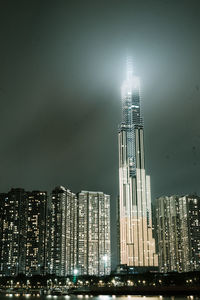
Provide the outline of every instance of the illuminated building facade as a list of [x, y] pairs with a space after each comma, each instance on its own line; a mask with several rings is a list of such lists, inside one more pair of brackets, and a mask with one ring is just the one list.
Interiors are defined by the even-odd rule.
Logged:
[[192, 270], [196, 270], [200, 271], [200, 197], [194, 196], [183, 196], [185, 197], [181, 198], [183, 200], [180, 200], [183, 205], [186, 203], [187, 208], [188, 220], [188, 234], [190, 253], [190, 269]]
[[13, 189], [7, 193], [0, 195], [0, 276], [16, 276], [19, 274], [24, 274], [28, 276], [51, 274], [58, 276], [75, 275], [99, 275], [110, 274], [111, 264], [110, 241], [110, 197], [101, 192], [94, 192], [82, 191], [77, 196], [68, 189], [62, 186], [54, 188], [48, 200], [47, 192], [36, 191], [28, 192], [22, 189]]
[[145, 268], [157, 267], [158, 263], [158, 259], [155, 250], [155, 241], [152, 235], [151, 197], [150, 182], [150, 177], [146, 176], [144, 154], [144, 131], [143, 120], [141, 115], [140, 98], [140, 85], [139, 78], [134, 75], [132, 65], [131, 59], [127, 58], [127, 77], [122, 86], [122, 122], [119, 131], [119, 212], [120, 242], [120, 264], [124, 264], [128, 266], [132, 266], [139, 270], [145, 270]]
[[2, 205], [1, 209], [0, 250], [0, 274], [3, 276], [15, 276], [19, 274], [36, 275], [43, 274], [45, 262], [45, 230], [46, 226], [45, 221], [45, 217], [46, 201], [47, 197], [45, 192], [26, 192], [25, 190], [17, 188], [18, 189], [12, 189], [8, 193], [0, 194], [0, 200]]
[[27, 217], [27, 200], [25, 191], [22, 189], [12, 189], [8, 193], [0, 194], [1, 204], [2, 204], [1, 211], [1, 217], [2, 221], [1, 223], [0, 252], [0, 274], [3, 276], [15, 276], [21, 273], [25, 274], [26, 242]]
[[76, 267], [77, 255], [77, 199], [76, 195], [69, 190], [62, 186], [60, 186], [55, 188], [52, 192], [51, 197], [51, 206], [50, 217], [49, 236], [50, 244], [49, 242], [48, 265], [48, 272], [55, 275], [60, 276], [64, 276], [73, 274]]
[[46, 214], [47, 196], [47, 192], [35, 191], [27, 192], [28, 209], [27, 210], [27, 223], [26, 246], [26, 275], [36, 275], [45, 274], [46, 266]]
[[78, 195], [78, 258], [77, 269], [80, 275], [96, 275], [98, 276], [110, 274], [111, 266], [110, 238], [110, 196], [105, 194], [101, 192], [81, 191]]
[[181, 196], [183, 197], [172, 195], [174, 196], [163, 196], [157, 199], [155, 205], [156, 227], [157, 246], [159, 255], [159, 267], [161, 272], [172, 272], [170, 271], [184, 272], [200, 270], [200, 262], [199, 258], [200, 252], [200, 198], [196, 196]]

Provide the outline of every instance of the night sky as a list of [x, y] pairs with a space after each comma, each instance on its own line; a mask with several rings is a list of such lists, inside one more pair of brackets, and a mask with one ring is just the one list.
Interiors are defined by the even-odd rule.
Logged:
[[118, 192], [118, 126], [121, 120], [121, 84], [125, 77], [125, 66], [127, 51], [133, 56], [135, 73], [140, 76], [142, 89], [142, 102], [145, 130], [146, 171], [151, 175], [152, 191], [152, 198], [165, 194], [200, 193], [200, 23], [200, 1], [133, 1], [83, 1], [1, 0], [0, 5], [0, 168], [0, 192], [6, 192], [12, 187], [22, 187], [28, 190], [38, 189], [51, 191], [56, 185], [63, 185], [76, 192], [82, 189], [103, 191], [111, 195], [112, 212], [115, 212], [115, 205]]

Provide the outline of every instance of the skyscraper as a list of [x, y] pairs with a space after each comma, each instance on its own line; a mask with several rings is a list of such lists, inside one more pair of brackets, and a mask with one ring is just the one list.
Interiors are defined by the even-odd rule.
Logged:
[[60, 276], [72, 275], [76, 267], [77, 257], [77, 199], [76, 195], [69, 190], [62, 186], [58, 186], [52, 191], [51, 198], [51, 205], [50, 217], [48, 218], [50, 223], [48, 227], [49, 231], [48, 254], [48, 272], [55, 275]]
[[11, 189], [8, 193], [0, 194], [0, 201], [2, 205], [0, 212], [1, 212], [0, 237], [0, 274], [4, 276], [17, 276], [18, 274], [35, 275], [44, 274], [45, 268], [45, 252], [46, 230], [46, 207], [47, 193], [38, 191], [27, 192], [23, 189], [17, 188], [15, 189]]
[[122, 86], [122, 122], [119, 131], [119, 203], [120, 243], [120, 263], [135, 267], [139, 270], [143, 270], [147, 267], [154, 267], [158, 265], [157, 256], [155, 253], [155, 241], [152, 236], [151, 196], [150, 183], [150, 177], [146, 176], [144, 155], [144, 129], [140, 103], [140, 79], [133, 74], [132, 60], [128, 57], [127, 62], [127, 76]]
[[23, 189], [18, 188], [16, 189], [11, 189], [8, 193], [0, 194], [2, 205], [1, 209], [2, 211], [2, 217], [0, 243], [1, 244], [0, 249], [0, 274], [4, 276], [16, 276], [20, 273], [25, 274], [26, 250], [27, 224], [27, 210], [28, 204], [27, 200], [26, 193]]
[[199, 259], [200, 251], [200, 198], [197, 196], [181, 196], [183, 197], [172, 195], [174, 196], [163, 196], [157, 199], [155, 203], [156, 229], [157, 245], [159, 257], [159, 268], [161, 272], [171, 272], [169, 271], [185, 272], [197, 270], [200, 270], [200, 263]]
[[78, 195], [78, 262], [77, 267], [80, 275], [94, 275], [99, 276], [106, 275], [110, 274], [111, 266], [110, 239], [110, 196], [105, 194], [101, 192], [81, 191]]
[[28, 204], [27, 215], [27, 223], [26, 244], [26, 275], [44, 275], [46, 270], [46, 214], [47, 196], [47, 192], [37, 191], [33, 191], [28, 193], [27, 191], [26, 196]]
[[184, 204], [186, 203], [187, 208], [188, 222], [188, 234], [190, 253], [190, 270], [196, 270], [200, 271], [200, 198], [196, 195], [189, 195], [181, 197], [183, 205]]

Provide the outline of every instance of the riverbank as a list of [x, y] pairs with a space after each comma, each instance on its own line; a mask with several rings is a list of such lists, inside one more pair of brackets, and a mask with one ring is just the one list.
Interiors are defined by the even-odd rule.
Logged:
[[185, 295], [200, 295], [200, 286], [187, 287], [185, 286], [178, 286], [146, 287], [97, 287], [93, 286], [95, 287], [91, 287], [88, 289], [74, 289], [73, 291], [69, 291], [69, 294], [73, 294], [77, 295], [84, 294], [96, 296], [101, 295], [154, 295]]
[[190, 287], [181, 286], [149, 287], [100, 287], [92, 286], [94, 287], [74, 288], [67, 291], [61, 290], [60, 291], [56, 290], [43, 290], [45, 289], [36, 290], [30, 289], [32, 290], [16, 290], [12, 291], [6, 290], [1, 290], [0, 295], [11, 296], [11, 295], [16, 296], [29, 296], [52, 295], [58, 295], [56, 296], [65, 295], [85, 295], [91, 296], [108, 295], [112, 296], [113, 295], [117, 296], [134, 295], [139, 295], [146, 296], [151, 295], [174, 296], [178, 296], [182, 295], [187, 296], [193, 295], [200, 296], [200, 286]]

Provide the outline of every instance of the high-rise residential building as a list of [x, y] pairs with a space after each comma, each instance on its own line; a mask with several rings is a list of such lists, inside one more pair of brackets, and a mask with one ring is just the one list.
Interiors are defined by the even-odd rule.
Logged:
[[26, 247], [27, 225], [27, 200], [25, 191], [22, 189], [11, 189], [8, 193], [0, 194], [2, 206], [1, 210], [2, 210], [1, 236], [0, 239], [1, 246], [0, 261], [0, 274], [3, 276], [15, 276], [21, 273], [25, 274]]
[[0, 274], [3, 276], [15, 276], [19, 274], [35, 275], [44, 273], [45, 261], [45, 233], [46, 227], [45, 220], [46, 198], [47, 200], [46, 192], [27, 192], [23, 189], [16, 188], [18, 189], [11, 189], [8, 193], [0, 194], [0, 200], [2, 205], [1, 209], [0, 250]]
[[110, 274], [111, 267], [110, 234], [110, 196], [105, 194], [101, 192], [81, 191], [78, 195], [78, 255], [77, 270], [80, 275], [95, 275], [100, 276]]
[[195, 195], [192, 196], [189, 195], [182, 197], [182, 202], [184, 206], [185, 202], [187, 206], [188, 222], [188, 234], [190, 253], [190, 269], [192, 270], [196, 270], [200, 271], [200, 198]]
[[134, 75], [131, 58], [127, 58], [127, 76], [122, 86], [122, 122], [119, 131], [119, 209], [120, 239], [120, 264], [124, 264], [135, 267], [138, 271], [157, 266], [158, 262], [157, 256], [155, 252], [155, 241], [152, 235], [151, 195], [150, 182], [150, 177], [146, 175], [145, 169], [144, 136], [144, 126], [141, 112], [140, 95], [140, 83], [139, 78]]
[[55, 188], [52, 192], [50, 201], [52, 202], [50, 204], [51, 208], [49, 222], [49, 239], [48, 248], [49, 246], [48, 255], [48, 272], [55, 275], [60, 276], [72, 275], [76, 269], [77, 255], [77, 199], [76, 195], [69, 190], [62, 186], [60, 186]]
[[159, 259], [159, 268], [161, 272], [172, 272], [170, 271], [184, 272], [200, 270], [200, 259], [199, 261], [200, 253], [200, 198], [197, 196], [178, 196], [175, 195], [171, 196], [163, 196], [157, 199], [156, 198], [155, 207], [156, 231], [156, 236]]
[[26, 275], [44, 275], [46, 271], [46, 216], [47, 196], [47, 192], [35, 191], [30, 192], [26, 192], [26, 196], [28, 204], [27, 215], [27, 224], [26, 245]]

